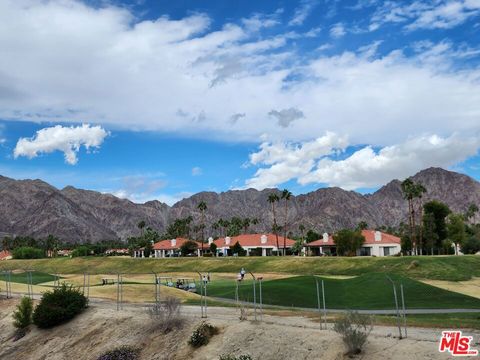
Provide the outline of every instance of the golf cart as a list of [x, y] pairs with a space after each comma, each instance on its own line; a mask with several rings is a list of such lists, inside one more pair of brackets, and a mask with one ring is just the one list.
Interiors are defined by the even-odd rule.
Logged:
[[178, 278], [175, 286], [179, 289], [181, 289], [187, 291], [196, 293], [197, 291], [196, 287], [196, 283], [194, 279], [192, 278]]
[[158, 277], [156, 278], [157, 284], [158, 284], [170, 287], [173, 287], [174, 285], [173, 278], [171, 277]]

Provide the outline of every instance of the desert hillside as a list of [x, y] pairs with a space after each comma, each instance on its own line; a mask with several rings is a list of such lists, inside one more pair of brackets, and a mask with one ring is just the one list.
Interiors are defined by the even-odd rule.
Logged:
[[[279, 189], [267, 189], [260, 191], [253, 189], [228, 191], [220, 193], [202, 191], [171, 206], [155, 201], [139, 204], [107, 194], [70, 187], [59, 190], [40, 180], [15, 180], [0, 176], [0, 237], [7, 234], [45, 238], [51, 233], [64, 241], [79, 242], [120, 239], [139, 235], [138, 222], [143, 220], [151, 227], [161, 233], [176, 218], [192, 216], [197, 224], [201, 216], [197, 206], [200, 201], [207, 202], [206, 221], [209, 235], [219, 235], [220, 231], [209, 227], [216, 221], [234, 217], [259, 219], [259, 223], [249, 229], [253, 231], [270, 231], [272, 222], [268, 195]], [[395, 226], [406, 219], [407, 207], [401, 191], [400, 181], [395, 179], [374, 193], [365, 195], [352, 191], [346, 191], [339, 188], [321, 188], [312, 192], [292, 197], [289, 203], [288, 217], [289, 229], [296, 232], [300, 224], [320, 232], [330, 232], [346, 227], [354, 227], [361, 221], [365, 221], [372, 227], [384, 225]], [[439, 199], [456, 212], [464, 212], [471, 203], [480, 204], [480, 183], [468, 176], [438, 168], [429, 168], [413, 176], [413, 181], [422, 183], [428, 191], [423, 200]], [[283, 209], [278, 215], [282, 224], [284, 215]]]
[[[188, 322], [184, 328], [165, 335], [155, 329], [144, 308], [139, 306], [125, 306], [123, 310], [117, 312], [113, 303], [104, 302], [92, 304], [85, 312], [70, 322], [49, 330], [40, 330], [34, 327], [24, 338], [14, 342], [10, 339], [14, 330], [11, 315], [17, 300], [0, 300], [0, 358], [4, 360], [22, 359], [27, 360], [60, 360], [64, 359], [95, 360], [104, 352], [122, 345], [133, 345], [141, 348], [141, 359], [179, 359], [215, 360], [222, 354], [249, 354], [256, 360], [325, 359], [343, 359], [344, 348], [339, 335], [329, 330], [318, 331], [318, 323], [298, 317], [264, 316], [264, 322], [239, 321], [234, 309], [218, 308], [218, 312], [212, 308], [208, 321], [220, 329], [220, 334], [213, 337], [209, 344], [195, 350], [186, 343], [195, 326], [200, 322], [198, 309], [192, 307], [184, 310]], [[386, 327], [376, 327], [370, 337], [364, 353], [364, 358], [381, 360], [386, 359], [448, 359], [447, 355], [439, 354], [437, 349], [440, 330], [409, 329], [409, 338], [401, 340], [395, 338], [395, 329]]]

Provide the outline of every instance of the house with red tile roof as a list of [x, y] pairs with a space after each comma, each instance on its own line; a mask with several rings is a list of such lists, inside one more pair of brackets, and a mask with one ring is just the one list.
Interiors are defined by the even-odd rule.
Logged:
[[[153, 244], [153, 248], [150, 257], [160, 258], [180, 256], [181, 252], [181, 248], [184, 243], [188, 241], [193, 241], [185, 238], [177, 238], [175, 239], [162, 240]], [[145, 257], [143, 248], [133, 251], [133, 257], [141, 258]], [[200, 242], [194, 241], [197, 245], [197, 256], [202, 256], [202, 243]], [[205, 242], [203, 245], [204, 252], [210, 248]]]
[[3, 260], [8, 260], [12, 259], [12, 253], [10, 251], [6, 250], [2, 250], [1, 252], [0, 250], [0, 261]]
[[[233, 255], [231, 252], [230, 247], [234, 245], [237, 241], [247, 252], [247, 256], [253, 255], [260, 256], [271, 256], [279, 250], [283, 250], [284, 246], [284, 237], [278, 235], [278, 248], [275, 234], [242, 234], [242, 235], [231, 237], [220, 238], [214, 241], [209, 239], [209, 243], [214, 242], [217, 246], [217, 252], [225, 256]], [[285, 243], [285, 249], [291, 249], [295, 243], [293, 239], [286, 238]]]
[[[395, 255], [401, 252], [401, 240], [399, 237], [379, 231], [371, 230], [362, 230], [362, 234], [365, 238], [365, 242], [361, 248], [357, 252], [357, 256], [384, 256]], [[333, 236], [326, 233], [324, 233], [321, 239], [305, 244], [306, 251], [314, 255], [321, 255], [325, 254], [330, 255], [336, 255], [336, 246], [333, 240]]]
[[[168, 240], [163, 240], [158, 242], [153, 245], [153, 249], [154, 257], [159, 258], [168, 257], [178, 255], [180, 255], [180, 249], [183, 244], [188, 241], [193, 241], [185, 238], [178, 238], [174, 239]], [[201, 242], [194, 241], [197, 244], [197, 256], [202, 256], [201, 252], [202, 244]], [[204, 250], [208, 249], [208, 244], [203, 244]]]

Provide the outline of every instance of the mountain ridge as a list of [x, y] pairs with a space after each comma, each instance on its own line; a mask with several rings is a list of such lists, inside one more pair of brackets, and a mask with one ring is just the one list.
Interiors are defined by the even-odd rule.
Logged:
[[[209, 191], [197, 193], [170, 206], [155, 199], [141, 204], [109, 194], [67, 186], [60, 190], [39, 179], [29, 180], [15, 180], [0, 175], [0, 234], [28, 235], [41, 238], [53, 234], [65, 241], [80, 242], [113, 239], [125, 239], [139, 234], [138, 222], [143, 220], [151, 227], [162, 233], [175, 218], [192, 215], [195, 223], [199, 223], [200, 213], [196, 207], [199, 201], [207, 202], [206, 222], [208, 226], [220, 218], [228, 219], [234, 216], [256, 218], [261, 221], [251, 229], [258, 231], [269, 231], [272, 223], [271, 206], [268, 202], [268, 195], [272, 192], [280, 193], [279, 189], [263, 189], [230, 190], [218, 193]], [[344, 227], [351, 227], [364, 220], [372, 227], [384, 225], [395, 226], [406, 219], [407, 206], [402, 193], [400, 180], [392, 180], [371, 194], [364, 194], [335, 187], [321, 188], [291, 197], [288, 210], [288, 229], [297, 231], [300, 224], [320, 232], [337, 230]], [[427, 168], [410, 177], [415, 181], [422, 183], [428, 190], [424, 201], [437, 199], [446, 203], [456, 212], [464, 212], [470, 203], [480, 204], [480, 183], [469, 176], [440, 168]], [[281, 226], [284, 222], [284, 208], [283, 203], [277, 207], [277, 221]], [[212, 229], [208, 228], [207, 232], [214, 235]]]

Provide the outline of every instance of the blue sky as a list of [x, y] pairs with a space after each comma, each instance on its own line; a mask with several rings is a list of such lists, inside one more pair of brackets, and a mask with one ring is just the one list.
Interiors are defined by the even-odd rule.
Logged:
[[67, 185], [113, 193], [140, 202], [156, 199], [170, 203], [202, 190], [221, 191], [244, 188], [288, 187], [295, 193], [304, 193], [323, 186], [337, 186], [366, 193], [395, 178], [404, 178], [432, 165], [448, 168], [480, 178], [479, 150], [480, 146], [480, 0], [383, 1], [377, 0], [201, 1], [5, 0], [0, 5], [0, 153], [0, 174], [15, 178], [40, 178], [60, 188]]

